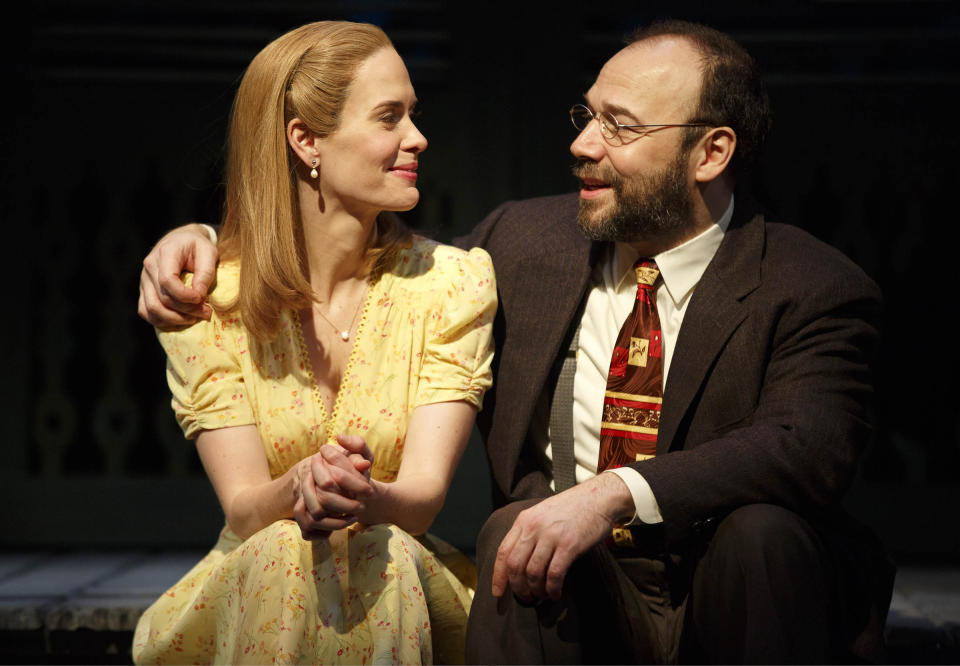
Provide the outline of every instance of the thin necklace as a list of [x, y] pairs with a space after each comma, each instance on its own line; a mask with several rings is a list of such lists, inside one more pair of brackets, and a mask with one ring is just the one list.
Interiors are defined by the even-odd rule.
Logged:
[[360, 308], [365, 299], [367, 289], [365, 287], [363, 294], [359, 300], [352, 319], [348, 328], [341, 330], [325, 315], [319, 310], [319, 304], [314, 303], [314, 308], [317, 313], [337, 332], [339, 336], [344, 342], [348, 342], [350, 338], [350, 333], [356, 320]]

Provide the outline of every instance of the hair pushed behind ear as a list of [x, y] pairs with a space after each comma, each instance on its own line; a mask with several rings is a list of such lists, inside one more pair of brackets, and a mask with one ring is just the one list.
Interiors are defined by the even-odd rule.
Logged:
[[[286, 128], [291, 118], [298, 117], [313, 131], [323, 137], [334, 131], [357, 67], [374, 52], [392, 44], [377, 26], [339, 21], [310, 23], [285, 34], [267, 45], [249, 64], [234, 101], [227, 145], [226, 192], [220, 248], [223, 259], [240, 259], [240, 288], [236, 300], [219, 307], [225, 311], [239, 311], [244, 326], [259, 340], [271, 340], [279, 330], [283, 310], [307, 307], [315, 298], [307, 278], [297, 194], [296, 156], [287, 143]], [[382, 228], [378, 237], [390, 236]]]

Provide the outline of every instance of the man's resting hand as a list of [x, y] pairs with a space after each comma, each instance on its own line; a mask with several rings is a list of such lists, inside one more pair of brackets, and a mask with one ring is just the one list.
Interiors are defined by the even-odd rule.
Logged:
[[[138, 314], [149, 323], [161, 329], [167, 330], [194, 324], [199, 318], [210, 319], [211, 310], [204, 300], [215, 278], [218, 252], [205, 227], [199, 224], [191, 224], [172, 230], [160, 239], [144, 260], [141, 274]], [[185, 286], [180, 277], [185, 270], [194, 274], [191, 286]]]
[[546, 499], [520, 513], [499, 547], [492, 577], [492, 594], [499, 598], [510, 588], [517, 597], [524, 601], [530, 601], [533, 597], [559, 599], [565, 575], [575, 559], [609, 535], [615, 522], [634, 516], [634, 506], [632, 497], [626, 484], [615, 474], [600, 474], [592, 479]]

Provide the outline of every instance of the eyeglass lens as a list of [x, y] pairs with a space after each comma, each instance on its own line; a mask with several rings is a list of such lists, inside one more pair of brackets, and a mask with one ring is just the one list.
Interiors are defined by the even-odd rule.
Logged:
[[615, 118], [608, 112], [602, 112], [595, 115], [590, 109], [585, 106], [578, 104], [571, 108], [570, 112], [571, 118], [575, 128], [582, 131], [595, 117], [599, 120], [602, 135], [608, 139], [612, 139], [618, 135], [619, 125]]

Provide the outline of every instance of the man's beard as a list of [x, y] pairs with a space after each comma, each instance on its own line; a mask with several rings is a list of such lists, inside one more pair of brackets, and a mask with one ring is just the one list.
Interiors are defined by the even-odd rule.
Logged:
[[628, 180], [609, 167], [601, 168], [598, 164], [581, 160], [573, 169], [574, 175], [580, 178], [588, 177], [600, 179], [610, 185], [614, 199], [613, 207], [598, 220], [597, 215], [607, 203], [601, 201], [580, 199], [578, 226], [591, 240], [631, 242], [655, 238], [668, 238], [678, 234], [691, 225], [692, 211], [692, 200], [686, 184], [687, 154], [679, 150], [676, 158], [664, 169], [651, 175], [638, 175]]

